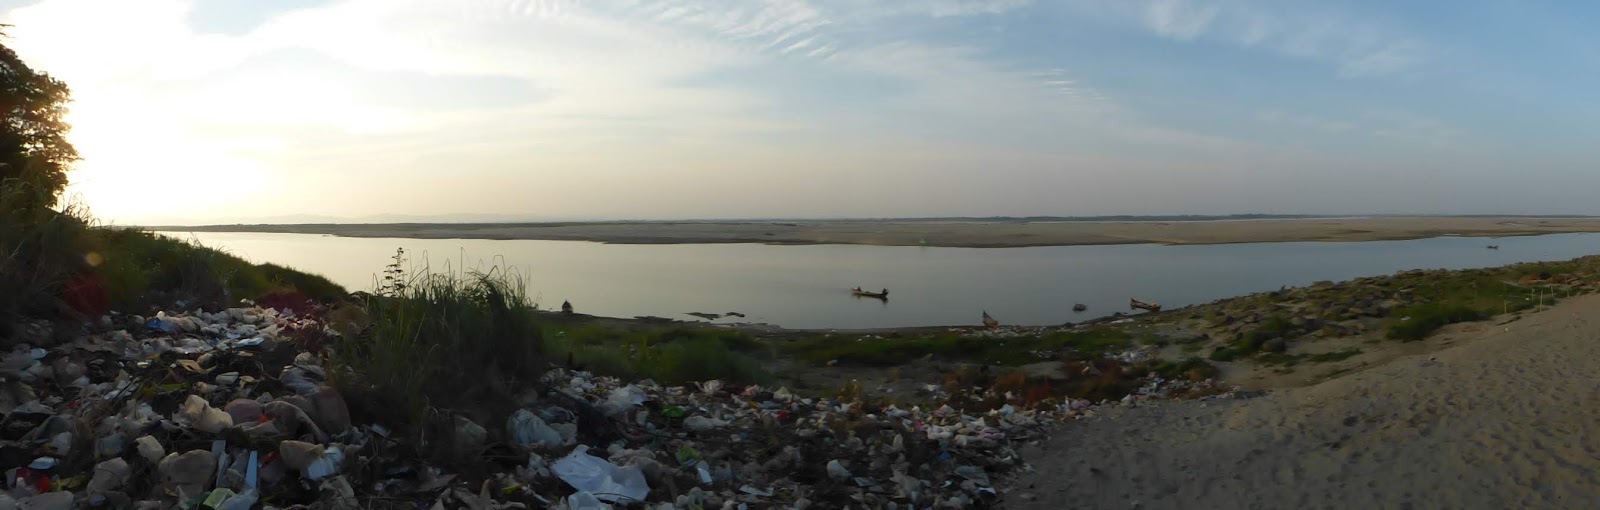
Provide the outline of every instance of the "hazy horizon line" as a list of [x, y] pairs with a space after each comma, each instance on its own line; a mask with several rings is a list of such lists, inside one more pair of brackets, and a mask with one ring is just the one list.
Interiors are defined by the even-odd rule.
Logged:
[[[129, 224], [128, 227], [149, 228], [251, 226], [445, 224], [577, 224], [600, 223], [692, 223], [801, 221], [823, 222], [858, 221], [951, 221], [974, 220], [1001, 221], [1203, 221], [1253, 219], [1330, 219], [1420, 217], [1461, 218], [1600, 218], [1600, 215], [1578, 214], [1426, 214], [1404, 213], [1330, 214], [1291, 214], [1237, 213], [1233, 214], [1159, 214], [1137, 215], [1125, 214], [1103, 215], [953, 216], [810, 217], [714, 217], [655, 219], [623, 218], [566, 218], [562, 219], [506, 218], [500, 215], [481, 215], [477, 218], [464, 218], [471, 215], [392, 215], [382, 219], [354, 217], [306, 217], [298, 220], [287, 218], [266, 218], [244, 221], [183, 224], [150, 222], [146, 224]], [[447, 219], [454, 216], [460, 219]]]

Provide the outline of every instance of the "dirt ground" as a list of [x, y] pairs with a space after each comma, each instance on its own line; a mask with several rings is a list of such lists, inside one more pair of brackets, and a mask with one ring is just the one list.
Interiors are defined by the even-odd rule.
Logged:
[[1510, 322], [1457, 325], [1423, 343], [1403, 344], [1416, 352], [1374, 351], [1391, 359], [1350, 360], [1369, 367], [1313, 385], [1277, 391], [1256, 399], [1173, 402], [1121, 409], [1101, 417], [1067, 424], [1037, 451], [1025, 452], [1036, 470], [1022, 481], [1008, 501], [1013, 508], [1577, 508], [1600, 502], [1600, 436], [1593, 434], [1600, 412], [1600, 298], [1586, 295]]

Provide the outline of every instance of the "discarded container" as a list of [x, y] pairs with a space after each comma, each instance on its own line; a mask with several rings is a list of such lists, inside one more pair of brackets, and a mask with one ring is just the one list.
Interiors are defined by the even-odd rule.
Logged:
[[648, 485], [641, 470], [636, 467], [618, 467], [603, 459], [587, 454], [588, 446], [580, 445], [572, 453], [556, 462], [552, 468], [553, 472], [566, 483], [579, 491], [593, 493], [596, 498], [608, 502], [642, 502], [649, 492]]
[[603, 502], [590, 492], [585, 491], [581, 491], [567, 497], [566, 506], [571, 510], [612, 510], [613, 507]]
[[173, 453], [163, 458], [158, 466], [158, 470], [165, 485], [174, 488], [187, 497], [193, 497], [202, 494], [214, 475], [216, 461], [211, 452], [204, 450], [192, 450], [182, 454]]
[[92, 494], [101, 493], [119, 488], [127, 483], [132, 473], [132, 469], [123, 458], [114, 458], [100, 463], [95, 466], [93, 475], [87, 486], [88, 491]]
[[247, 489], [234, 496], [226, 499], [219, 505], [215, 506], [216, 510], [249, 510], [258, 500], [258, 493], [253, 489]]

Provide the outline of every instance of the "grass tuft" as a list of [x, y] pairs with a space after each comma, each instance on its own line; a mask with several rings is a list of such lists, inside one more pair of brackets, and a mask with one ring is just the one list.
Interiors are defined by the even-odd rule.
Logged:
[[432, 272], [425, 266], [406, 278], [404, 287], [387, 295], [366, 295], [364, 304], [369, 326], [355, 336], [334, 344], [332, 361], [341, 368], [334, 372], [351, 375], [338, 383], [348, 391], [370, 401], [373, 410], [408, 423], [421, 423], [428, 407], [457, 408], [480, 405], [498, 412], [508, 412], [519, 384], [536, 380], [546, 368], [542, 330], [537, 323], [524, 280], [518, 273], [494, 267], [486, 272]]
[[649, 378], [661, 383], [672, 385], [715, 379], [747, 384], [772, 382], [773, 378], [758, 362], [758, 358], [770, 357], [770, 349], [745, 333], [738, 331], [692, 327], [650, 328], [631, 330], [589, 325], [565, 329], [547, 328], [547, 336], [550, 340], [547, 350], [554, 359], [571, 359], [574, 364], [603, 375]]

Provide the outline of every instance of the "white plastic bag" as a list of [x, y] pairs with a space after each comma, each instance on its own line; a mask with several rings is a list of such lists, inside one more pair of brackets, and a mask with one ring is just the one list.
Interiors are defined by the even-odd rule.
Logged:
[[642, 389], [634, 385], [630, 385], [614, 389], [610, 394], [603, 408], [607, 416], [613, 416], [625, 412], [632, 407], [640, 405], [647, 400], [647, 396]]
[[508, 419], [507, 427], [512, 440], [518, 444], [526, 446], [558, 446], [564, 443], [562, 434], [550, 426], [540, 418], [523, 408]]
[[554, 473], [565, 482], [579, 491], [592, 493], [594, 497], [606, 502], [642, 502], [649, 492], [648, 485], [641, 470], [634, 466], [620, 468], [603, 459], [587, 454], [588, 446], [579, 445], [572, 453], [556, 462], [553, 466]]

